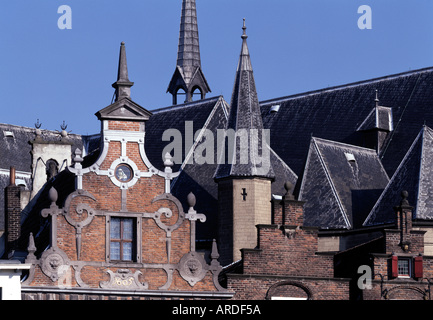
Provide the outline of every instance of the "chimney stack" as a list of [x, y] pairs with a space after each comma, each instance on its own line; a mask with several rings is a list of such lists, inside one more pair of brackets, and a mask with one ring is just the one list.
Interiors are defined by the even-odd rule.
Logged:
[[20, 189], [20, 187], [15, 184], [16, 171], [14, 167], [10, 167], [10, 182], [9, 186], [5, 188], [5, 216], [7, 241], [6, 244], [6, 252], [11, 253], [16, 247], [17, 241], [20, 236], [21, 230], [20, 222], [21, 218]]

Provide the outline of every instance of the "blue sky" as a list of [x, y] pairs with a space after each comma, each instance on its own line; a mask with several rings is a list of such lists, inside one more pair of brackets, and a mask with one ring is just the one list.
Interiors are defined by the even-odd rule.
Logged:
[[[125, 41], [126, 45], [130, 80], [135, 82], [131, 95], [133, 100], [149, 110], [169, 106], [172, 96], [165, 92], [175, 68], [181, 8], [181, 0], [13, 0], [0, 3], [0, 111], [0, 122], [31, 127], [39, 118], [43, 129], [60, 130], [60, 125], [64, 120], [68, 125], [68, 131], [81, 134], [91, 134], [100, 132], [100, 125], [94, 113], [110, 104], [113, 94], [112, 84], [116, 79], [120, 41]], [[259, 98], [265, 100], [426, 67], [433, 66], [433, 0], [267, 0], [197, 0], [202, 67], [212, 91], [207, 97], [223, 95], [229, 103], [241, 45], [242, 19], [246, 17], [248, 40]], [[60, 5], [69, 5], [72, 11], [72, 30], [60, 30], [56, 23], [61, 16], [57, 11]], [[372, 29], [358, 29], [358, 7], [368, 5], [372, 10]]]

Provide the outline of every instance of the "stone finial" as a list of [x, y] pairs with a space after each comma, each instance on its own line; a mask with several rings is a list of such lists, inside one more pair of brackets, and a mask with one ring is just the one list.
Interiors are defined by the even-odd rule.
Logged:
[[172, 157], [170, 153], [168, 152], [167, 152], [164, 157], [164, 159], [165, 157], [164, 166], [168, 167], [172, 167], [174, 164], [173, 160], [172, 162]]
[[402, 191], [401, 194], [402, 199], [400, 203], [400, 205], [401, 207], [406, 206], [411, 206], [409, 205], [408, 196], [409, 196], [408, 191]]
[[214, 260], [218, 260], [220, 256], [217, 248], [217, 244], [215, 239], [213, 239], [212, 250], [211, 255], [211, 259]]
[[194, 207], [196, 204], [196, 198], [195, 196], [191, 191], [187, 197], [187, 201], [190, 208], [194, 208]]
[[292, 183], [288, 181], [284, 184], [285, 191], [286, 189], [286, 194], [284, 195], [284, 199], [287, 200], [295, 200], [293, 193], [294, 187]]
[[164, 157], [165, 161], [164, 159], [165, 172], [167, 173], [171, 173], [172, 172], [172, 168], [171, 168], [174, 164], [173, 160], [172, 162], [172, 157], [170, 153], [168, 152], [167, 152]]
[[34, 233], [30, 232], [29, 239], [29, 243], [27, 249], [29, 253], [29, 254], [33, 254], [34, 256], [34, 252], [35, 254], [37, 248], [36, 248], [33, 234]]
[[75, 163], [75, 166], [76, 168], [81, 166], [81, 164], [83, 161], [82, 155], [82, 151], [78, 148], [77, 148], [74, 153], [75, 155], [74, 159], [73, 159]]
[[52, 203], [55, 204], [58, 198], [58, 194], [57, 190], [53, 187], [51, 187], [51, 189], [49, 191], [49, 198]]

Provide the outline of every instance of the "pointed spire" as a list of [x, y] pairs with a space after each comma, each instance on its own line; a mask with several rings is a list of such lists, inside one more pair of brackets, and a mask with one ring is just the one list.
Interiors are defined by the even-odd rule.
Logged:
[[195, 0], [183, 0], [182, 5], [181, 23], [180, 28], [178, 50], [177, 65], [183, 69], [185, 78], [188, 79], [192, 78], [192, 73], [196, 67], [201, 67], [200, 51], [199, 46], [199, 39], [196, 6]]
[[119, 56], [118, 75], [117, 80], [112, 86], [116, 89], [115, 94], [115, 102], [124, 98], [130, 98], [130, 89], [134, 83], [129, 81], [128, 72], [126, 54], [125, 43], [121, 42], [120, 52]]
[[243, 39], [241, 53], [241, 57], [239, 61], [238, 70], [239, 71], [241, 67], [242, 68], [241, 70], [249, 71], [253, 71], [250, 56], [248, 47], [247, 43], [247, 39], [248, 37], [246, 33], [246, 29], [245, 18], [243, 20], [243, 25], [242, 30], [243, 28], [243, 33], [241, 37]]
[[201, 95], [201, 99], [204, 99], [206, 93], [211, 91], [201, 69], [201, 63], [199, 43], [198, 25], [197, 21], [196, 4], [196, 0], [183, 0], [181, 18], [179, 37], [177, 61], [176, 68], [169, 85], [167, 92], [170, 92], [173, 96], [173, 104], [177, 104], [177, 94], [179, 89], [182, 89], [186, 95], [185, 103], [192, 101], [192, 97], [194, 90], [199, 89]]
[[239, 137], [243, 137], [244, 141], [240, 144], [237, 138], [233, 146], [234, 149], [228, 152], [232, 159], [219, 159], [219, 165], [215, 175], [215, 179], [230, 177], [238, 177], [257, 176], [269, 178], [274, 178], [274, 174], [270, 160], [270, 151], [265, 134], [270, 132], [264, 131], [254, 77], [247, 41], [246, 27], [244, 18], [243, 25], [242, 44], [240, 56], [237, 68], [234, 87], [231, 100], [229, 117], [227, 124], [227, 129], [233, 129]]

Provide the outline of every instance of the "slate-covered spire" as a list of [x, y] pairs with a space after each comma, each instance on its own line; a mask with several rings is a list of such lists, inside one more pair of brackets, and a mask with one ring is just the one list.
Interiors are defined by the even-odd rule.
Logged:
[[267, 132], [263, 127], [261, 113], [255, 83], [251, 61], [247, 41], [245, 18], [243, 24], [242, 44], [231, 101], [229, 116], [227, 124], [227, 129], [236, 132], [236, 143], [232, 144], [228, 143], [228, 151], [225, 160], [220, 159], [215, 178], [255, 176], [271, 178], [275, 178], [270, 159], [270, 150]]
[[130, 98], [130, 89], [134, 83], [129, 81], [128, 72], [126, 54], [125, 43], [121, 42], [120, 52], [119, 57], [118, 74], [117, 81], [111, 85], [116, 89], [115, 94], [115, 102], [124, 98]]
[[167, 92], [170, 92], [173, 96], [173, 104], [177, 104], [177, 95], [179, 90], [182, 89], [186, 95], [185, 103], [192, 101], [192, 96], [198, 88], [201, 95], [201, 99], [204, 99], [206, 93], [211, 91], [201, 69], [201, 64], [197, 18], [196, 8], [196, 4], [195, 0], [183, 0], [182, 5], [181, 21], [180, 26], [178, 50], [177, 63], [176, 68], [169, 85]]

